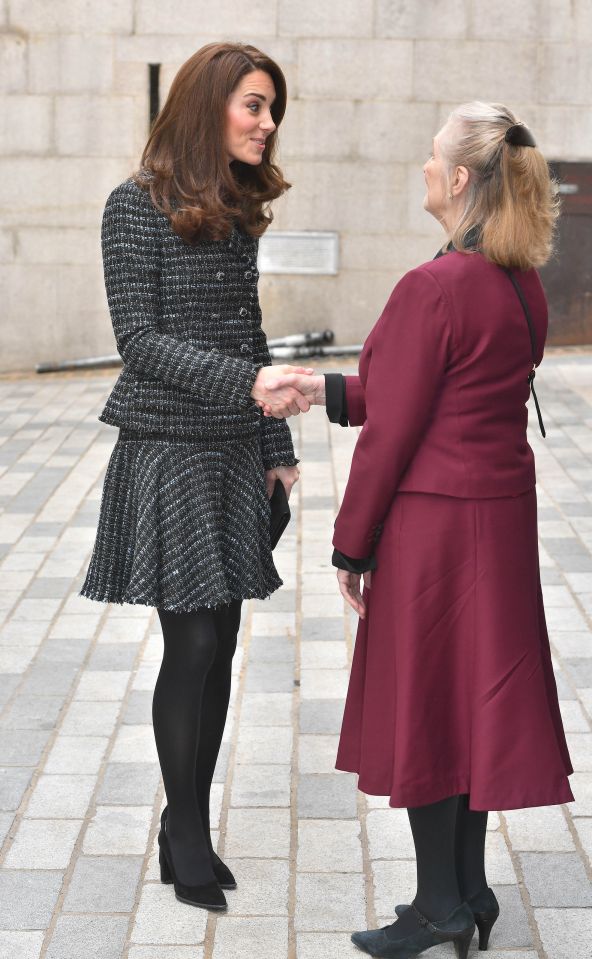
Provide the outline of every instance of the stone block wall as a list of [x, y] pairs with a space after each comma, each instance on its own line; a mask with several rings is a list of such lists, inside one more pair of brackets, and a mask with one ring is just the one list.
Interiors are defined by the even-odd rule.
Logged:
[[160, 63], [162, 99], [179, 65], [202, 44], [219, 38], [253, 42], [278, 60], [287, 75], [290, 99], [281, 134], [281, 163], [293, 189], [275, 205], [276, 228], [335, 230], [340, 236], [340, 271], [336, 277], [266, 276], [260, 280], [265, 326], [271, 335], [332, 326], [340, 342], [362, 342], [401, 273], [432, 255], [442, 237], [438, 225], [421, 209], [424, 189], [421, 167], [435, 133], [455, 103], [475, 98], [507, 101], [531, 126], [550, 160], [590, 160], [592, 153], [592, 6], [589, 0], [343, 0], [174, 0], [5, 0], [0, 3], [0, 270], [2, 342], [0, 370], [27, 369], [39, 361], [112, 353], [114, 344], [103, 291], [99, 235], [102, 208], [109, 191], [135, 168], [148, 130], [148, 63]]

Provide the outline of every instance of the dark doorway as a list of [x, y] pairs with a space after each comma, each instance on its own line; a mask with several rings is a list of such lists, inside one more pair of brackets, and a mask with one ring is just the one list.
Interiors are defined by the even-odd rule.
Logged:
[[160, 110], [160, 64], [148, 64], [149, 84], [149, 129], [151, 128]]
[[592, 163], [553, 162], [550, 167], [559, 184], [562, 203], [562, 211], [559, 221], [555, 255], [540, 272], [549, 303], [549, 343], [556, 345], [592, 344]]

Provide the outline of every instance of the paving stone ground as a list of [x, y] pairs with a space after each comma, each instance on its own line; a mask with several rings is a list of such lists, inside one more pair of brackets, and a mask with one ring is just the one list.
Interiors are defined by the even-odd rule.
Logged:
[[[228, 894], [229, 914], [218, 917], [176, 902], [171, 887], [159, 884], [155, 846], [163, 794], [151, 729], [151, 696], [161, 657], [161, 639], [153, 611], [142, 607], [104, 607], [77, 596], [94, 536], [104, 471], [116, 434], [97, 422], [97, 416], [114, 374], [0, 378], [0, 843], [0, 958], [30, 959], [354, 959], [350, 931], [391, 921], [394, 905], [414, 893], [413, 848], [405, 811], [388, 809], [386, 801], [357, 793], [355, 777], [333, 769], [355, 627], [337, 592], [329, 545], [333, 520], [344, 486], [357, 432], [329, 425], [321, 409], [291, 421], [302, 464], [291, 524], [276, 553], [285, 586], [268, 601], [246, 604], [234, 673], [232, 705], [212, 795], [219, 849], [239, 878], [239, 889]], [[546, 442], [532, 429], [538, 464], [542, 574], [561, 706], [575, 767], [573, 805], [491, 814], [487, 843], [488, 871], [503, 908], [492, 936], [490, 959], [588, 959], [592, 953], [592, 495], [592, 352], [550, 354], [537, 381], [548, 430]], [[433, 959], [453, 956], [452, 948], [431, 949]]]

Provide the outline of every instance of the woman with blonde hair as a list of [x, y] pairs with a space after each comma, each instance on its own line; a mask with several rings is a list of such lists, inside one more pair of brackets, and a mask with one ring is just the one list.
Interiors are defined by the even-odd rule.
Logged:
[[433, 151], [423, 168], [427, 189], [424, 207], [441, 222], [449, 241], [440, 255], [406, 274], [397, 285], [363, 348], [357, 376], [279, 377], [278, 387], [296, 386], [312, 402], [326, 405], [330, 420], [362, 427], [334, 534], [334, 560], [342, 593], [360, 617], [336, 767], [358, 773], [361, 791], [388, 796], [391, 806], [407, 807], [416, 850], [418, 891], [411, 906], [397, 906], [398, 920], [382, 929], [354, 933], [353, 942], [374, 957], [407, 959], [442, 941], [454, 941], [462, 958], [466, 957], [476, 921], [483, 950], [500, 909], [486, 878], [484, 851], [488, 811], [562, 803], [573, 799], [567, 777], [572, 770], [561, 720], [542, 603], [538, 557], [534, 456], [527, 440], [527, 405], [535, 367], [542, 359], [547, 326], [547, 304], [536, 269], [550, 257], [556, 202], [548, 167], [529, 130], [505, 106], [475, 102], [458, 107], [433, 141]]
[[272, 371], [257, 294], [257, 244], [272, 218], [268, 204], [289, 187], [275, 163], [276, 131], [286, 108], [286, 85], [280, 66], [253, 46], [214, 42], [197, 51], [180, 69], [151, 132], [137, 174], [116, 187], [108, 199], [103, 220], [102, 241], [106, 288], [116, 340], [124, 366], [100, 418], [120, 429], [107, 471], [96, 540], [82, 594], [94, 600], [156, 606], [164, 635], [164, 655], [153, 699], [154, 732], [168, 803], [162, 815], [159, 839], [162, 882], [173, 883], [177, 898], [197, 907], [225, 909], [224, 889], [236, 888], [235, 878], [213, 849], [210, 831], [210, 789], [228, 710], [231, 674], [243, 599], [268, 596], [281, 585], [271, 554], [269, 496], [278, 480], [288, 492], [299, 476], [288, 424], [263, 418], [256, 402], [266, 399], [278, 414], [309, 408], [293, 387], [271, 394], [266, 385]]

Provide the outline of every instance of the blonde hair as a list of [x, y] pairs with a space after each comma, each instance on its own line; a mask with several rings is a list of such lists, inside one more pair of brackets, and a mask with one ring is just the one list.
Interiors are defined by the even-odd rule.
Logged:
[[542, 266], [551, 256], [555, 222], [559, 213], [558, 194], [544, 157], [536, 147], [513, 145], [504, 139], [509, 128], [520, 122], [508, 108], [500, 104], [475, 101], [457, 107], [450, 115], [438, 142], [450, 177], [455, 167], [464, 166], [469, 170], [465, 207], [449, 238], [457, 250], [467, 251], [467, 232], [479, 233], [479, 248], [486, 258], [500, 266], [522, 270]]

